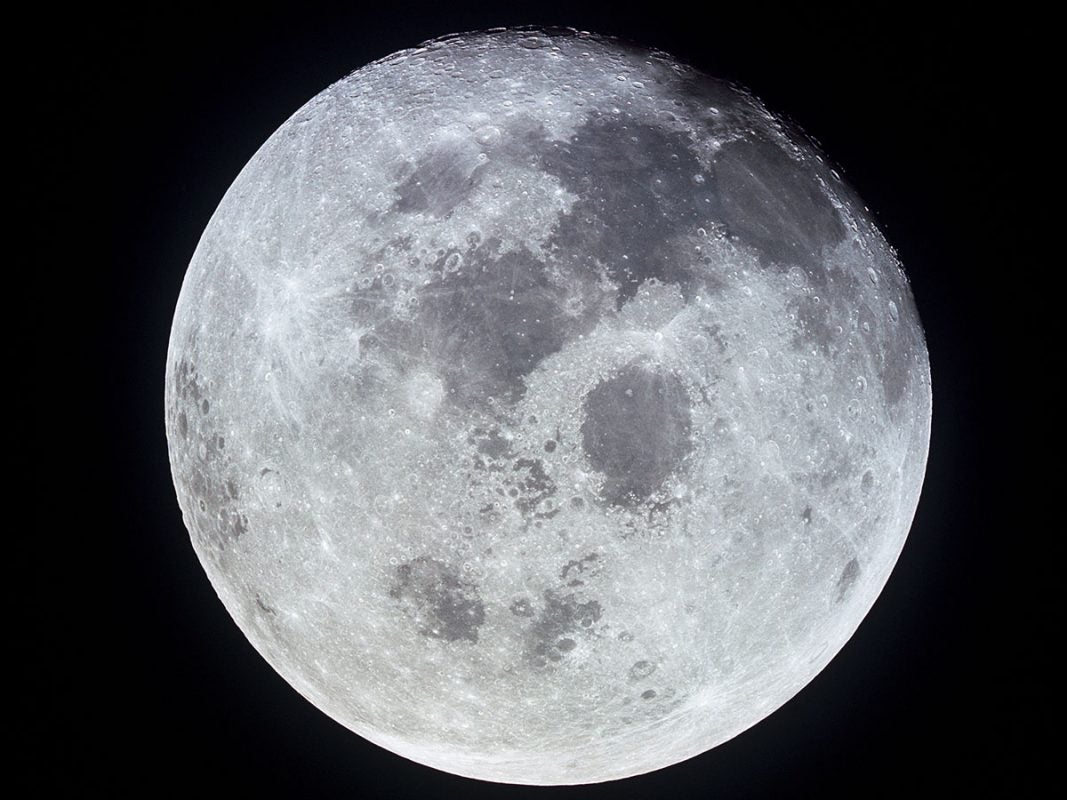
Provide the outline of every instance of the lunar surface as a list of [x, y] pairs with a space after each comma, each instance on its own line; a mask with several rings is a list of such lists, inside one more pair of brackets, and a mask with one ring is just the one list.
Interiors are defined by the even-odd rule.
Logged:
[[483, 780], [530, 784], [592, 783], [648, 772], [705, 752], [758, 722], [799, 692], [845, 644], [881, 591], [904, 544], [920, 494], [929, 443], [931, 388], [924, 336], [905, 274], [861, 202], [810, 143], [747, 93], [654, 52], [588, 34], [521, 30], [451, 36], [370, 64], [331, 86], [294, 114], [257, 152], [226, 193], [195, 251], [177, 304], [166, 366], [165, 415], [174, 483], [194, 548], [225, 607], [261, 655], [311, 703], [362, 737], [419, 763]]

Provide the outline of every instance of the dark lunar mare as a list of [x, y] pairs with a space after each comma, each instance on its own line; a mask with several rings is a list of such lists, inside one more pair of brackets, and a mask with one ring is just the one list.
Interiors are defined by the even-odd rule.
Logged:
[[420, 313], [414, 330], [425, 332], [420, 345], [429, 351], [446, 376], [448, 398], [463, 406], [482, 405], [488, 397], [509, 401], [517, 400], [526, 391], [524, 379], [546, 356], [559, 351], [576, 331], [577, 323], [563, 313], [562, 306], [566, 299], [563, 290], [549, 281], [544, 264], [526, 250], [497, 253], [497, 242], [490, 241], [470, 250], [460, 272], [437, 271], [437, 275], [420, 290]]
[[[521, 115], [503, 124], [500, 140], [486, 147], [490, 161], [477, 164], [462, 143], [438, 146], [407, 167], [398, 186], [392, 214], [428, 213], [438, 217], [449, 216], [492, 172], [492, 164], [512, 164], [549, 173], [578, 199], [560, 216], [545, 246], [553, 263], [585, 282], [594, 282], [602, 269], [616, 285], [615, 308], [621, 308], [649, 278], [677, 285], [686, 299], [721, 283], [714, 267], [694, 256], [690, 239], [701, 228], [718, 227], [727, 235], [753, 251], [765, 267], [781, 271], [800, 265], [816, 287], [828, 282], [825, 249], [842, 242], [846, 231], [840, 215], [812, 173], [775, 143], [757, 134], [724, 143], [709, 170], [697, 159], [691, 136], [623, 114], [595, 111], [564, 141], [551, 140], [542, 122]], [[416, 321], [405, 325], [410, 348], [425, 351], [448, 372], [448, 399], [463, 407], [480, 404], [487, 396], [513, 402], [525, 393], [524, 377], [573, 337], [592, 328], [599, 309], [579, 321], [562, 313], [565, 292], [550, 280], [548, 267], [526, 250], [500, 252], [498, 241], [490, 240], [467, 248], [459, 272], [443, 268], [453, 252], [442, 254], [433, 265], [431, 283], [418, 289], [421, 307]], [[684, 82], [678, 102], [703, 115], [709, 137], [722, 122], [707, 113], [707, 97], [729, 109], [740, 97], [719, 81]], [[802, 307], [801, 338], [826, 339], [820, 308]]]
[[632, 506], [641, 505], [657, 491], [669, 475], [680, 468], [685, 457], [692, 451], [690, 402], [684, 386], [677, 376], [650, 366], [631, 364], [593, 388], [584, 398], [581, 431], [583, 448], [591, 465], [605, 476], [602, 498], [613, 505]]
[[839, 213], [808, 169], [788, 156], [779, 146], [761, 138], [735, 140], [723, 145], [715, 159], [714, 172], [718, 203], [717, 214], [727, 232], [752, 249], [765, 265], [786, 268], [791, 265], [802, 266], [817, 283], [823, 282], [824, 249], [840, 243], [845, 235], [845, 227]]
[[[655, 535], [688, 536], [671, 478], [695, 494], [693, 526], [707, 528], [701, 507], [717, 503], [740, 516], [722, 542], [747, 558], [722, 575], [723, 600], [774, 543], [757, 495], [746, 470], [683, 475], [696, 461], [694, 441], [750, 465], [742, 428], [796, 402], [804, 412], [783, 463], [810, 452], [816, 463], [791, 463], [801, 498], [778, 520], [811, 538], [823, 535], [828, 509], [819, 499], [841, 497], [839, 508], [875, 508], [897, 496], [903, 516], [916, 473], [882, 469], [899, 434], [879, 417], [846, 445], [826, 435], [836, 409], [819, 394], [848, 402], [841, 419], [886, 410], [916, 454], [925, 431], [922, 334], [902, 274], [856, 202], [802, 140], [726, 83], [695, 77], [677, 64], [655, 64], [643, 48], [621, 49], [646, 65], [612, 55], [607, 80], [596, 61], [605, 44], [589, 41], [593, 70], [566, 71], [561, 48], [525, 57], [520, 47], [544, 48], [551, 39], [530, 37], [476, 51], [470, 71], [446, 47], [370, 68], [388, 72], [386, 84], [354, 78], [280, 130], [235, 186], [194, 260], [175, 322], [167, 414], [175, 483], [198, 553], [214, 561], [210, 577], [240, 626], [278, 669], [322, 691], [316, 703], [347, 724], [388, 735], [398, 750], [479, 777], [566, 781], [618, 777], [621, 770], [656, 768], [655, 758], [757, 718], [741, 705], [771, 686], [778, 702], [786, 675], [771, 661], [716, 673], [732, 641], [714, 641], [720, 620], [701, 620], [699, 598], [672, 597], [692, 619], [693, 647], [677, 649], [669, 619], [646, 627], [623, 599], [634, 555], [670, 570], [676, 549], [659, 565]], [[877, 549], [894, 533], [883, 512], [869, 519], [870, 541], [779, 572], [784, 588], [830, 597], [842, 616], [864, 602], [886, 566]], [[688, 300], [721, 296], [728, 302], [688, 308], [662, 344], [689, 365], [673, 372], [652, 355], [623, 363], [610, 334], [632, 323], [631, 340], [651, 334], [641, 286], [652, 279]], [[798, 380], [775, 397], [733, 404], [733, 378], [721, 363], [747, 354], [735, 345], [785, 332]], [[326, 460], [359, 449], [357, 485], [402, 484], [410, 515], [373, 509], [391, 534], [374, 548], [378, 528], [360, 523], [373, 492], [357, 492]], [[482, 112], [540, 83], [579, 124], [560, 142], [533, 116], [547, 109], [512, 101], [486, 125]], [[317, 576], [355, 594], [334, 614], [297, 615], [306, 580]], [[520, 405], [532, 373], [593, 331], [573, 352], [585, 363], [571, 363], [536, 388], [558, 400]], [[740, 614], [739, 642], [756, 636], [770, 654], [791, 619]], [[273, 281], [290, 277], [282, 253], [316, 266], [315, 276], [275, 296]], [[338, 201], [393, 191], [367, 218], [333, 212]], [[472, 83], [500, 58], [530, 79], [521, 91], [508, 79]], [[375, 636], [391, 635], [380, 661], [408, 660], [399, 671], [365, 669]], [[747, 331], [739, 289], [762, 270], [748, 295], [769, 313]], [[379, 132], [363, 99], [381, 91], [394, 118]], [[451, 690], [450, 679], [465, 683], [444, 724], [429, 705]], [[567, 691], [590, 662], [603, 668], [598, 685]], [[390, 153], [403, 162], [383, 181], [371, 161]], [[588, 471], [597, 472], [599, 504], [578, 497]], [[602, 744], [637, 722], [642, 727], [620, 740], [617, 763]], [[694, 566], [715, 573], [724, 558], [694, 551]], [[388, 417], [420, 434], [396, 447]], [[497, 239], [469, 230], [488, 222], [515, 228]], [[689, 352], [693, 316], [712, 345]], [[515, 690], [542, 686], [538, 704], [513, 703]], [[322, 153], [343, 155], [347, 176], [317, 162]], [[514, 756], [478, 758], [477, 747], [497, 748], [514, 743]], [[320, 546], [316, 533], [336, 533], [341, 552]], [[350, 319], [336, 319], [333, 304], [351, 299]], [[818, 613], [818, 604], [794, 604], [782, 613]], [[861, 371], [868, 395], [847, 396]], [[724, 684], [725, 715], [708, 690]], [[232, 268], [220, 268], [225, 248], [235, 248]], [[494, 573], [504, 554], [521, 562]], [[401, 543], [421, 556], [394, 558]], [[625, 540], [654, 531], [636, 550]], [[468, 102], [446, 97], [464, 84]], [[698, 701], [670, 719], [694, 691]], [[196, 330], [214, 337], [198, 350]], [[581, 726], [590, 736], [559, 738]], [[349, 110], [352, 128], [335, 127]]]
[[650, 278], [679, 285], [687, 300], [697, 283], [689, 261], [673, 244], [678, 234], [692, 234], [712, 217], [719, 206], [708, 175], [703, 170], [684, 135], [621, 115], [596, 115], [580, 126], [567, 142], [547, 142], [540, 145], [541, 167], [578, 198], [571, 210], [562, 216], [549, 243], [559, 255], [595, 273], [597, 261], [603, 264], [610, 278], [618, 284], [616, 307], [636, 295], [639, 285]]
[[479, 629], [485, 621], [485, 608], [476, 585], [462, 578], [459, 570], [441, 561], [427, 557], [420, 557], [396, 567], [394, 583], [389, 593], [391, 597], [410, 605], [418, 618], [424, 622], [419, 632], [425, 636], [450, 642], [463, 641], [477, 643]]
[[527, 641], [526, 660], [533, 667], [545, 667], [548, 663], [561, 661], [565, 655], [576, 647], [575, 636], [581, 632], [590, 631], [595, 623], [601, 618], [602, 610], [600, 603], [595, 600], [582, 600], [573, 594], [562, 595], [551, 590], [546, 590], [543, 595], [544, 605], [533, 624], [527, 631]]

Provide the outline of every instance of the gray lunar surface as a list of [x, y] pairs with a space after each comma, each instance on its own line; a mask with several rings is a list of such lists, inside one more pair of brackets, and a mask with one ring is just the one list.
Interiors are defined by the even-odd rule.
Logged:
[[648, 50], [587, 34], [523, 30], [450, 36], [366, 66], [326, 89], [293, 115], [257, 152], [226, 193], [195, 251], [176, 307], [166, 369], [165, 414], [174, 484], [194, 548], [227, 610], [263, 657], [306, 699], [360, 736], [420, 763], [483, 780], [532, 784], [591, 783], [647, 772], [705, 752], [761, 720], [801, 690], [845, 644], [876, 599], [901, 551], [918, 501], [928, 450], [932, 391], [923, 333], [904, 272], [861, 202], [808, 142], [749, 94]]

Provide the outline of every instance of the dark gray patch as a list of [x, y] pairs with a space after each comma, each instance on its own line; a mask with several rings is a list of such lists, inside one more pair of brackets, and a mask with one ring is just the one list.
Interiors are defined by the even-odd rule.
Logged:
[[466, 151], [453, 148], [442, 148], [430, 153], [416, 165], [397, 187], [397, 198], [393, 209], [400, 212], [426, 212], [438, 218], [445, 217], [472, 194], [479, 181], [482, 168]]
[[198, 497], [202, 498], [208, 491], [208, 486], [207, 481], [202, 470], [194, 468], [189, 477], [187, 485], [194, 497]]
[[675, 102], [683, 111], [684, 116], [693, 121], [702, 120], [711, 132], [728, 132], [744, 119], [737, 113], [751, 110], [750, 103], [745, 96], [727, 82], [693, 71], [674, 83]]
[[649, 689], [651, 690], [646, 690], [641, 694], [641, 698], [647, 701], [655, 698], [657, 693], [653, 690]]
[[524, 379], [545, 357], [560, 350], [576, 329], [577, 322], [564, 313], [565, 291], [549, 282], [544, 265], [525, 250], [495, 255], [495, 243], [488, 242], [469, 252], [468, 261], [460, 272], [441, 272], [418, 292], [420, 300], [419, 322], [408, 329], [415, 352], [431, 353], [432, 360], [444, 370], [447, 396], [460, 405], [481, 405], [489, 396], [513, 402], [525, 393]]
[[637, 365], [630, 365], [615, 376], [601, 382], [584, 398], [581, 431], [584, 450], [592, 466], [606, 476], [602, 495], [608, 503], [632, 507], [648, 499], [671, 473], [677, 470], [693, 447], [690, 438], [690, 403], [683, 384], [674, 374], [650, 370]]
[[[910, 346], [916, 342], [909, 333], [909, 327], [901, 323], [889, 324], [885, 311], [873, 311], [869, 304], [862, 303], [856, 313], [861, 325], [862, 336], [868, 352], [876, 367], [876, 373], [882, 386], [885, 400], [889, 406], [897, 406], [906, 394], [914, 363], [910, 354]], [[902, 299], [900, 312], [901, 320], [911, 316], [909, 304]]]
[[564, 655], [576, 646], [573, 635], [577, 632], [591, 633], [594, 623], [600, 619], [603, 610], [597, 600], [580, 601], [575, 594], [562, 595], [550, 590], [544, 593], [545, 604], [536, 620], [527, 633], [527, 644], [526, 659], [533, 667], [545, 667], [551, 662], [559, 662]]
[[[849, 443], [837, 442], [828, 448], [824, 427], [814, 424], [804, 435], [815, 456], [808, 472], [792, 472], [792, 480], [814, 496], [818, 496], [838, 485], [853, 485], [852, 481], [859, 480], [859, 468], [868, 463], [875, 455], [874, 449], [860, 441], [854, 439]], [[813, 512], [813, 518], [817, 515]]]
[[856, 466], [852, 452], [845, 448], [825, 450], [822, 460], [813, 476], [821, 489], [825, 490], [853, 476]]
[[239, 495], [237, 484], [232, 478], [220, 479], [202, 469], [194, 468], [189, 474], [189, 480], [184, 486], [201, 513], [197, 516], [196, 529], [203, 544], [216, 549], [223, 549], [249, 531], [248, 517], [235, 504]]
[[801, 518], [805, 524], [810, 524], [812, 520], [812, 508], [810, 505], [805, 507], [801, 514]]
[[217, 431], [218, 422], [208, 415], [211, 405], [207, 396], [207, 382], [191, 360], [183, 359], [174, 367], [174, 406], [169, 410], [183, 442], [171, 442], [175, 456], [180, 463], [176, 474], [183, 476], [177, 485], [184, 501], [182, 506], [194, 516], [191, 529], [201, 545], [211, 552], [221, 551], [249, 531], [248, 517], [236, 505], [240, 495], [236, 478], [225, 473], [229, 470], [229, 462], [224, 451], [225, 440]]
[[549, 134], [542, 121], [533, 115], [519, 114], [506, 120], [500, 140], [494, 145], [492, 159], [496, 162], [508, 162], [538, 169], [541, 162], [541, 155], [552, 141]]
[[897, 405], [904, 396], [908, 381], [911, 365], [904, 343], [900, 339], [901, 333], [891, 329], [886, 341], [881, 362], [878, 367], [878, 375], [883, 387], [884, 395], [888, 405]]
[[571, 587], [584, 585], [584, 581], [578, 577], [588, 572], [592, 572], [594, 565], [599, 559], [599, 554], [595, 552], [587, 555], [577, 560], [572, 560], [563, 566], [560, 573], [560, 577]]
[[813, 344], [825, 356], [831, 356], [833, 334], [832, 317], [829, 303], [815, 296], [803, 296], [789, 301], [789, 306], [796, 311], [796, 330], [791, 341], [795, 349], [804, 350]]
[[655, 501], [650, 503], [648, 509], [648, 515], [647, 519], [650, 526], [661, 527], [668, 523], [672, 501]]
[[[515, 460], [512, 472], [517, 473], [514, 487], [517, 491], [515, 503], [516, 508], [525, 515], [530, 513], [542, 502], [556, 493], [557, 487], [545, 471], [543, 463], [538, 459], [520, 458]], [[553, 512], [547, 512], [544, 516], [555, 516]], [[559, 513], [557, 508], [554, 513]]]
[[635, 681], [642, 680], [650, 676], [658, 669], [656, 664], [647, 660], [639, 660], [632, 665], [629, 671], [629, 678]]
[[265, 603], [259, 594], [256, 594], [255, 598], [255, 602], [258, 608], [263, 612], [272, 616], [275, 616], [277, 612], [275, 608]]
[[716, 348], [718, 353], [722, 354], [726, 352], [728, 345], [727, 341], [722, 332], [721, 325], [716, 324], [710, 325], [701, 325], [701, 328], [707, 335]]
[[478, 514], [486, 524], [491, 525], [502, 518], [502, 512], [496, 503], [487, 503], [478, 508]]
[[511, 443], [504, 437], [499, 428], [494, 427], [489, 429], [475, 428], [467, 442], [476, 446], [479, 453], [499, 461], [511, 453]]
[[420, 633], [425, 636], [452, 642], [463, 640], [473, 643], [478, 642], [478, 630], [485, 620], [485, 611], [476, 585], [461, 578], [457, 570], [445, 563], [429, 557], [419, 557], [396, 568], [394, 584], [389, 592], [390, 596], [405, 603], [414, 614], [420, 625]]
[[[619, 308], [636, 293], [641, 283], [651, 278], [678, 284], [687, 300], [694, 290], [695, 280], [688, 262], [670, 247], [670, 240], [681, 232], [691, 232], [704, 223], [716, 203], [709, 182], [684, 135], [638, 121], [626, 114], [594, 116], [567, 141], [542, 144], [542, 167], [579, 198], [569, 212], [563, 215], [551, 240], [551, 245], [584, 262], [594, 274], [597, 260], [605, 266], [610, 277], [620, 285], [615, 303]], [[693, 182], [696, 175], [702, 175], [705, 185]]]
[[874, 483], [874, 478], [871, 470], [866, 470], [861, 477], [861, 490], [865, 493], [869, 493], [873, 487]]
[[855, 583], [859, 576], [860, 572], [860, 566], [857, 558], [853, 557], [844, 567], [837, 583], [838, 594], [837, 598], [837, 602], [841, 602]]
[[753, 248], [765, 263], [802, 265], [814, 271], [816, 281], [820, 283], [824, 268], [820, 258], [823, 248], [839, 243], [845, 237], [845, 227], [839, 214], [821, 188], [812, 172], [794, 160], [776, 144], [762, 139], [729, 141], [719, 152], [714, 164], [722, 218], [729, 233]]
[[194, 404], [198, 404], [202, 397], [203, 390], [196, 366], [187, 360], [181, 360], [176, 367], [175, 384], [178, 396], [185, 400], [190, 401]]

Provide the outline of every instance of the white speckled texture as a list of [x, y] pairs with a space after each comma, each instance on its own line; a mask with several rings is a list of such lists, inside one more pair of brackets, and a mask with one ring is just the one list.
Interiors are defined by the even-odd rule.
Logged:
[[312, 703], [363, 737], [426, 765], [486, 780], [536, 784], [597, 782], [655, 770], [711, 748], [759, 721], [799, 691], [845, 644], [882, 589], [905, 541], [920, 492], [928, 447], [932, 395], [923, 333], [904, 273], [860, 203], [806, 142], [745, 93], [653, 53], [586, 34], [521, 31], [449, 37], [366, 66], [309, 101], [266, 142], [224, 196], [192, 259], [175, 314], [167, 366], [166, 419], [175, 486], [196, 551], [230, 614], [265, 658]]

